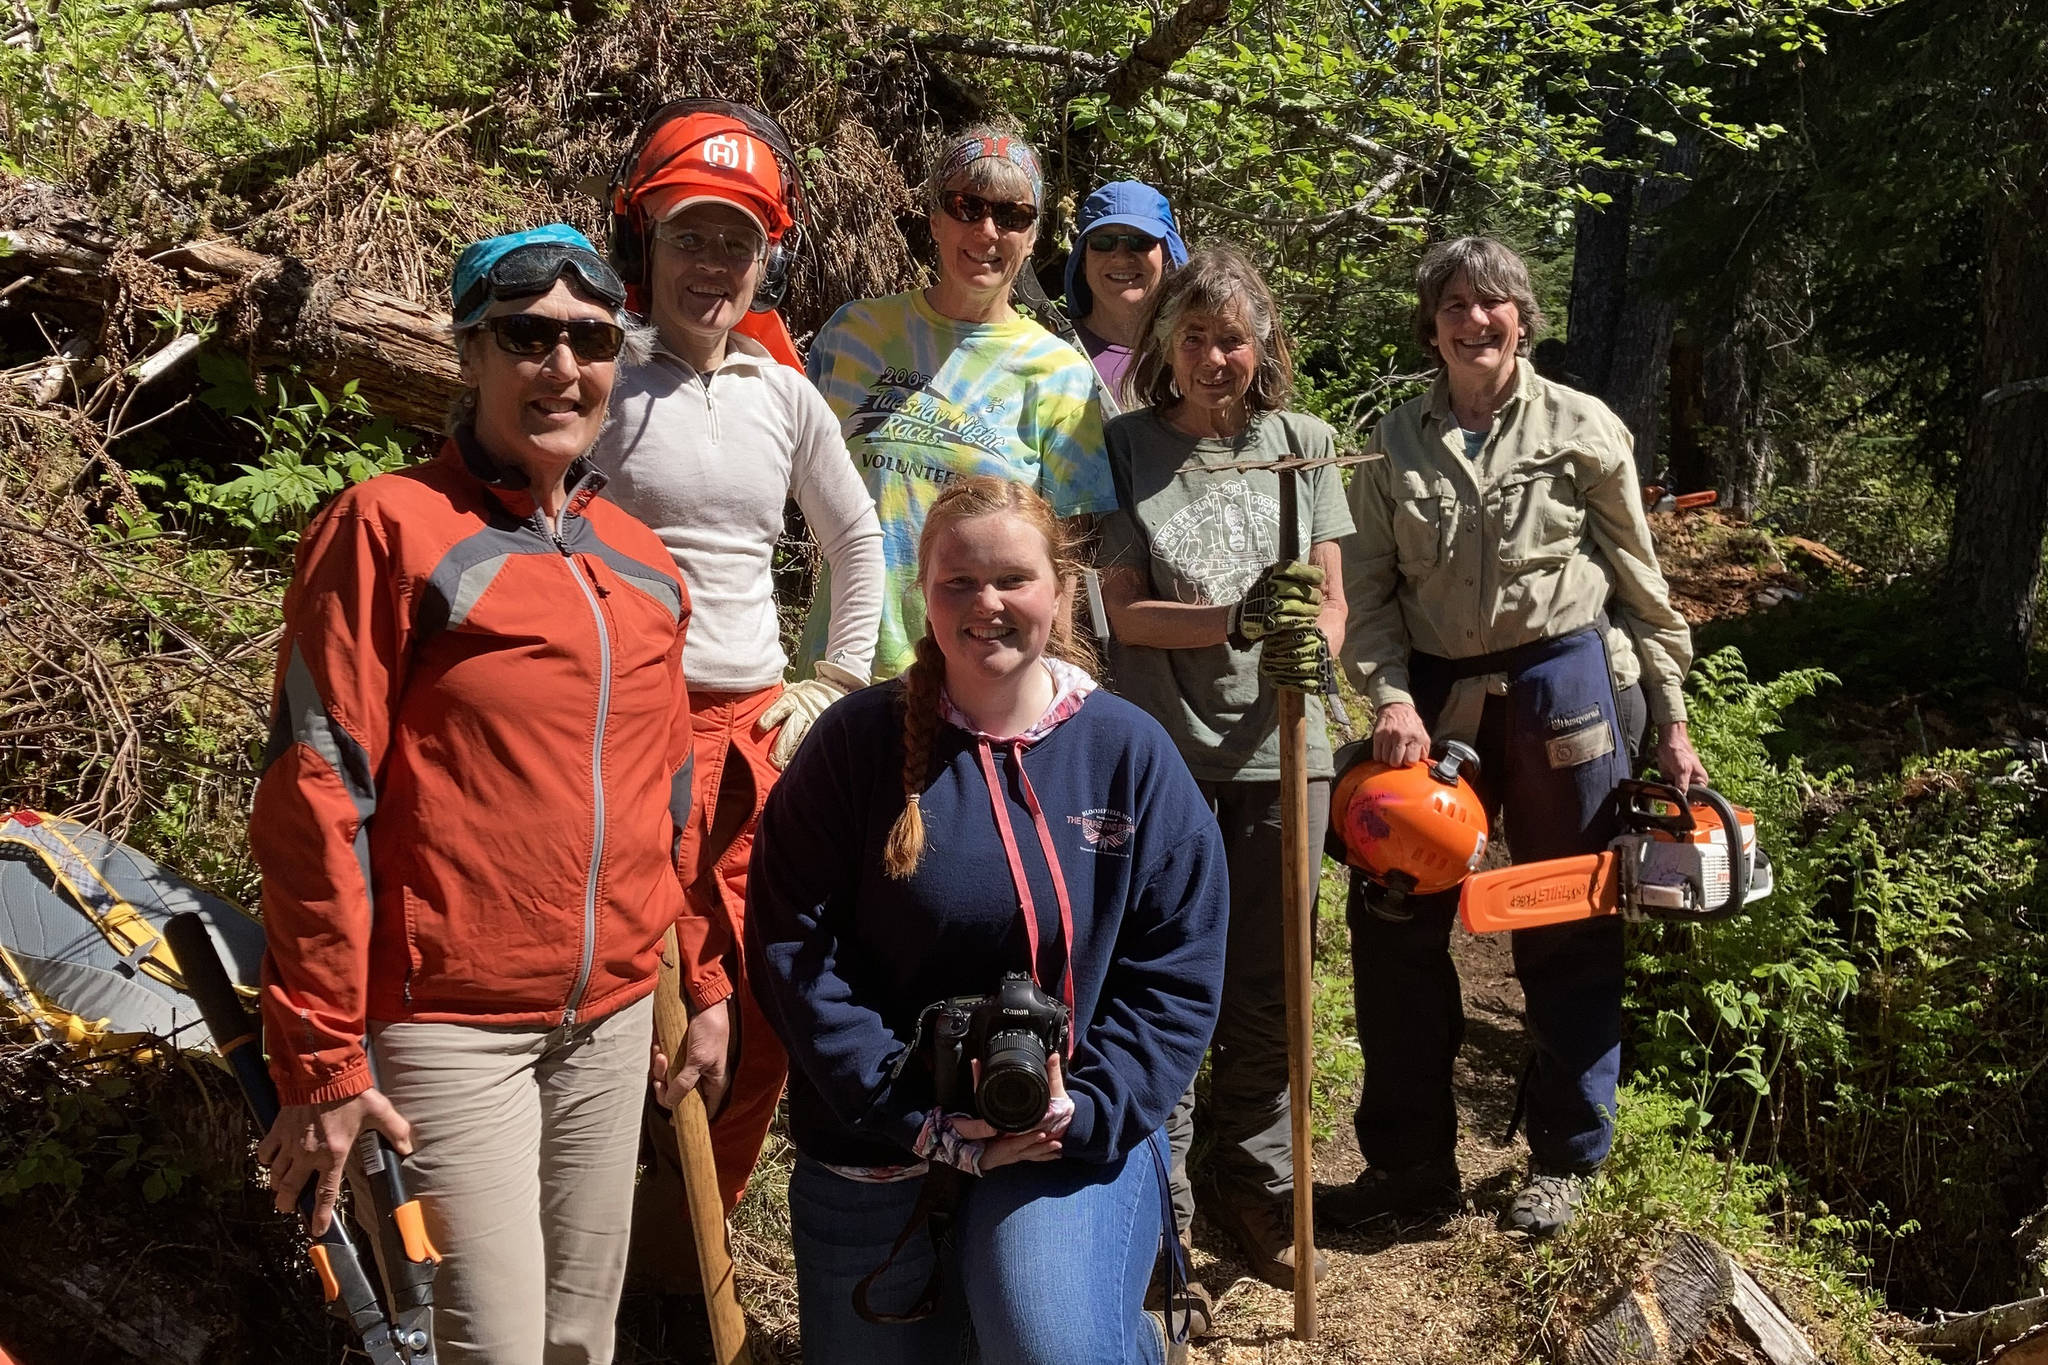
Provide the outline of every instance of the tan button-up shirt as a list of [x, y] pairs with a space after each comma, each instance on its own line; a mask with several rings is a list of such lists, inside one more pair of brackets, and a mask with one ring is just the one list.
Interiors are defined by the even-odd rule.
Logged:
[[[1408, 660], [1411, 649], [1453, 659], [1495, 652], [1591, 627], [1614, 599], [1610, 652], [1624, 640], [1633, 646], [1651, 717], [1659, 723], [1685, 719], [1682, 681], [1693, 655], [1689, 626], [1671, 605], [1644, 514], [1629, 432], [1598, 399], [1541, 378], [1525, 360], [1517, 364], [1515, 392], [1498, 414], [1476, 461], [1468, 458], [1442, 375], [1428, 394], [1400, 406], [1377, 426], [1351, 488], [1355, 535], [1342, 549], [1350, 616], [1343, 662], [1371, 703], [1411, 702]], [[1616, 667], [1623, 686], [1633, 670]]]

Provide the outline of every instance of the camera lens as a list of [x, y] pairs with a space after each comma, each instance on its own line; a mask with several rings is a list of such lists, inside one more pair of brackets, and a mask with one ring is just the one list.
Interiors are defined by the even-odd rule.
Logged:
[[976, 1092], [976, 1105], [981, 1117], [1000, 1132], [1015, 1133], [1031, 1130], [1044, 1115], [1050, 1098], [1046, 1050], [1041, 1040], [1030, 1032], [1021, 1030], [996, 1034], [988, 1039]]

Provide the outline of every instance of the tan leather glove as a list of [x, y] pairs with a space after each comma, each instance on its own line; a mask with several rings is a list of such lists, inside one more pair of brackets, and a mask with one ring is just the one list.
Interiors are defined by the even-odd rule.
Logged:
[[779, 698], [767, 708], [756, 723], [756, 731], [764, 735], [781, 727], [768, 756], [777, 771], [785, 768], [813, 723], [832, 704], [851, 692], [866, 686], [868, 680], [830, 661], [821, 661], [815, 666], [814, 677], [788, 684]]

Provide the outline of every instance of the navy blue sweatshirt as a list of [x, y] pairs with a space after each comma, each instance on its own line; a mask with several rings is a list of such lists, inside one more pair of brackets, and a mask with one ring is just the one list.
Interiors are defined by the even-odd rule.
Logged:
[[[749, 871], [746, 952], [753, 991], [790, 1055], [789, 1121], [799, 1151], [830, 1165], [879, 1166], [905, 1163], [935, 1099], [929, 1067], [917, 1056], [892, 1077], [926, 1006], [939, 998], [994, 990], [1004, 972], [1027, 970], [1028, 942], [974, 737], [940, 722], [932, 749], [937, 776], [920, 800], [928, 841], [918, 871], [902, 882], [886, 876], [883, 848], [903, 806], [900, 682], [867, 688], [834, 705], [820, 718], [771, 792], [759, 824]], [[1022, 761], [1050, 829], [1074, 915], [1075, 1043], [1064, 1081], [1076, 1111], [1063, 1139], [1063, 1156], [1096, 1163], [1120, 1159], [1160, 1126], [1196, 1073], [1216, 1021], [1224, 964], [1229, 886], [1218, 824], [1162, 727], [1126, 701], [1097, 690], [1049, 734], [1025, 748]], [[1039, 922], [1041, 988], [1057, 999], [1065, 951], [1055, 890], [1008, 745], [995, 746], [995, 760]]]

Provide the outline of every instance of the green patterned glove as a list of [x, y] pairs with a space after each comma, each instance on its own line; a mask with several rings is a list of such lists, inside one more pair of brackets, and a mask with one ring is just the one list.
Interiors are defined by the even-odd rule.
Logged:
[[1228, 619], [1228, 639], [1233, 648], [1245, 649], [1277, 632], [1314, 625], [1323, 602], [1324, 571], [1320, 566], [1297, 562], [1272, 564], [1261, 570], [1240, 601], [1230, 608]]
[[1331, 658], [1327, 640], [1320, 629], [1314, 625], [1278, 631], [1269, 634], [1262, 644], [1258, 671], [1262, 680], [1272, 686], [1313, 695], [1323, 695], [1330, 673]]

